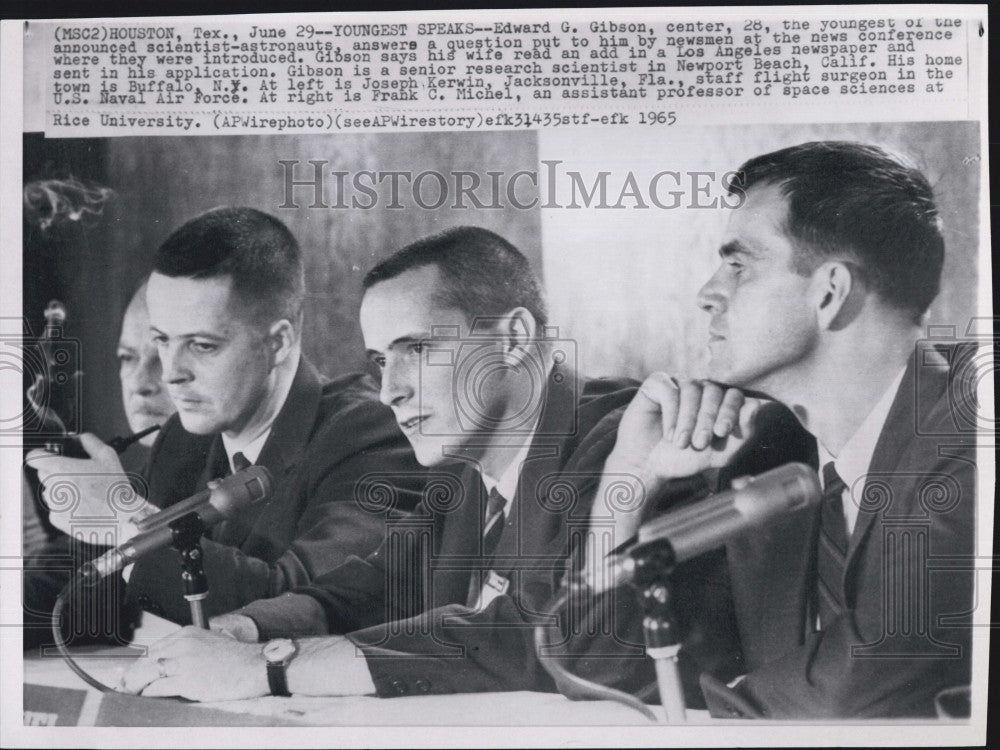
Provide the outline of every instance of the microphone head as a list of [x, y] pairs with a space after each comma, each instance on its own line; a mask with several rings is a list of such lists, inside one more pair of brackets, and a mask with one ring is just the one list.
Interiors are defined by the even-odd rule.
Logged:
[[272, 477], [267, 468], [259, 465], [252, 465], [218, 481], [210, 493], [209, 502], [219, 513], [228, 518], [243, 509], [269, 500], [272, 492]]
[[668, 539], [673, 547], [677, 563], [682, 562], [721, 546], [734, 536], [764, 525], [788, 513], [796, 512], [818, 502], [821, 492], [817, 472], [806, 465], [799, 463], [789, 463], [756, 476], [748, 478], [746, 484], [738, 489], [731, 489], [690, 505], [669, 512], [644, 524], [639, 530], [638, 541], [640, 545], [659, 539]]
[[747, 526], [752, 527], [764, 524], [781, 515], [794, 512], [816, 503], [820, 499], [822, 492], [817, 472], [804, 463], [789, 463], [748, 479], [747, 484], [739, 490], [734, 490], [734, 505], [746, 520]]

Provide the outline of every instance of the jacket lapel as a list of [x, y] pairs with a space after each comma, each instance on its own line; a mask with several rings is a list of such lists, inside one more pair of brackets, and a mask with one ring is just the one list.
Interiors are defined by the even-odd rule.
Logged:
[[477, 580], [481, 557], [482, 511], [485, 506], [487, 493], [478, 470], [473, 465], [466, 465], [460, 471], [459, 478], [465, 494], [463, 502], [452, 512], [445, 516], [432, 566], [432, 608], [452, 603], [467, 603], [473, 587], [473, 579]]
[[560, 471], [566, 458], [563, 454], [567, 449], [568, 438], [574, 433], [579, 382], [576, 374], [564, 368], [555, 367], [550, 375], [543, 407], [531, 446], [519, 473], [518, 486], [505, 527], [496, 551], [494, 570], [506, 574], [519, 565], [516, 558], [528, 551], [536, 555], [551, 544], [555, 535], [566, 530], [560, 518], [572, 508], [560, 508], [557, 498], [570, 496], [579, 491], [578, 487], [570, 485], [578, 478], [562, 476]]
[[[322, 382], [319, 374], [308, 361], [302, 358], [287, 398], [272, 425], [271, 431], [255, 464], [267, 468], [272, 477], [273, 495], [269, 502], [254, 506], [223, 522], [217, 529], [216, 540], [231, 546], [241, 546], [259, 521], [273, 516], [275, 520], [288, 515], [283, 506], [295, 501], [291, 475], [304, 454], [318, 416], [322, 391]], [[228, 475], [228, 463], [221, 439], [217, 441], [227, 463], [226, 470]]]
[[[852, 569], [858, 561], [877, 517], [897, 515], [902, 512], [898, 506], [890, 509], [893, 503], [908, 503], [910, 498], [898, 497], [900, 481], [890, 482], [888, 488], [880, 486], [897, 474], [901, 457], [898, 447], [901, 442], [909, 442], [919, 430], [914, 403], [932, 404], [937, 402], [942, 388], [946, 387], [948, 364], [939, 352], [918, 342], [914, 355], [909, 362], [876, 445], [860, 496], [854, 495], [851, 500], [858, 504], [859, 511], [855, 529], [850, 539], [845, 568], [845, 581], [851, 581]], [[923, 369], [919, 390], [916, 378], [916, 368], [918, 361]]]

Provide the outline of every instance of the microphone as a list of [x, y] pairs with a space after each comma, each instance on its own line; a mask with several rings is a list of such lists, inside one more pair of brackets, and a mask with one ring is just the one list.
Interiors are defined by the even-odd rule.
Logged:
[[[266, 501], [270, 498], [272, 483], [270, 472], [263, 466], [253, 465], [217, 482], [213, 488], [202, 491], [144, 520], [145, 527], [140, 534], [81, 567], [80, 574], [86, 585], [94, 585], [101, 579], [120, 570], [151, 551], [171, 544], [173, 540], [173, 531], [169, 523], [189, 513], [197, 513], [203, 525], [207, 528], [233, 516], [242, 510]], [[174, 510], [182, 505], [181, 511]]]
[[[212, 497], [212, 505], [221, 510], [228, 508], [233, 501], [230, 494], [232, 487], [237, 487], [254, 476], [259, 476], [269, 495], [271, 477], [265, 467], [252, 465], [221, 480], [215, 490], [205, 489], [164, 509], [135, 522], [136, 527], [140, 533], [149, 531], [169, 524], [199, 507]], [[234, 508], [228, 517], [240, 509]], [[236, 502], [242, 502], [237, 496]]]
[[637, 554], [653, 551], [670, 565], [678, 564], [721, 546], [740, 533], [765, 525], [784, 515], [816, 504], [822, 495], [817, 472], [803, 463], [791, 463], [750, 478], [744, 487], [719, 493], [699, 502], [663, 514], [640, 527], [635, 542], [621, 551], [613, 567], [613, 585], [632, 579], [635, 571]]

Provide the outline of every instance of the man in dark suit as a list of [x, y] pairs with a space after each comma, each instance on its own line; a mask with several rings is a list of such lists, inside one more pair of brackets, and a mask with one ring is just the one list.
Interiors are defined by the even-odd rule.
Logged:
[[[539, 285], [525, 258], [503, 238], [479, 228], [458, 228], [413, 244], [378, 265], [367, 275], [360, 319], [367, 348], [382, 370], [381, 401], [391, 406], [419, 461], [437, 472], [429, 481], [449, 490], [440, 494], [429, 490], [420, 510], [368, 559], [355, 558], [306, 587], [273, 600], [254, 603], [212, 622], [248, 641], [314, 632], [341, 634], [286, 643], [272, 639], [264, 649], [286, 649], [279, 686], [297, 694], [342, 695], [372, 693], [385, 697], [412, 694], [555, 688], [534, 652], [533, 630], [562, 573], [571, 530], [585, 531], [592, 493], [617, 422], [606, 416], [630, 401], [635, 389], [628, 381], [585, 380], [573, 373], [571, 342], [559, 341], [549, 331]], [[147, 695], [179, 695], [202, 700], [251, 696], [270, 692], [262, 646], [190, 628], [158, 644], [125, 675], [124, 688]]]
[[[69, 580], [73, 569], [106, 551], [105, 547], [75, 541], [48, 523], [48, 511], [31, 496], [23, 507], [25, 529], [23, 593], [24, 611], [23, 620], [24, 632], [23, 647], [27, 650], [52, 643], [51, 616], [57, 596]], [[149, 335], [149, 316], [145, 299], [146, 278], [130, 297], [123, 315], [117, 347], [122, 403], [130, 431], [137, 433], [165, 422], [176, 410], [162, 381], [158, 352]], [[98, 592], [92, 592], [89, 609], [72, 608], [74, 618], [64, 618], [64, 639], [71, 644], [87, 643], [92, 639], [122, 643], [130, 640], [136, 614], [133, 605], [126, 605], [123, 581], [105, 581]], [[126, 474], [138, 474], [146, 463], [155, 438], [154, 434], [144, 437], [120, 456]], [[31, 523], [49, 532], [42, 546], [34, 549], [27, 544]]]
[[[922, 316], [938, 292], [944, 249], [933, 193], [925, 177], [878, 148], [851, 142], [806, 143], [753, 159], [742, 166], [733, 189], [745, 200], [732, 214], [720, 254], [723, 264], [699, 294], [699, 303], [710, 315], [710, 376], [715, 380], [762, 392], [786, 404], [817, 441], [823, 498], [819, 508], [793, 514], [763, 530], [734, 539], [727, 547], [729, 586], [740, 650], [738, 662], [702, 680], [712, 714], [786, 719], [933, 716], [936, 693], [970, 681], [975, 503], [975, 443], [967, 414], [975, 410], [959, 368], [948, 364], [961, 358], [961, 348], [935, 348], [920, 341]], [[634, 472], [651, 486], [677, 475], [655, 459], [666, 441], [658, 427], [662, 414], [677, 409], [678, 391], [660, 373], [648, 380], [624, 416], [608, 469]], [[703, 469], [719, 446], [705, 441], [690, 450], [691, 467]], [[700, 613], [705, 629], [730, 627], [725, 606], [716, 615]], [[627, 538], [641, 521], [638, 513], [618, 517], [620, 538]]]
[[[374, 509], [356, 502], [355, 484], [375, 470], [392, 474], [397, 502], [392, 511], [413, 510], [424, 475], [395, 426], [391, 412], [378, 402], [375, 383], [361, 374], [326, 382], [301, 354], [303, 267], [298, 244], [285, 226], [271, 216], [249, 208], [220, 208], [208, 212], [184, 224], [159, 247], [147, 290], [150, 326], [163, 368], [163, 378], [179, 413], [166, 422], [154, 445], [143, 488], [118, 514], [118, 544], [135, 533], [134, 521], [202, 490], [212, 480], [254, 463], [267, 467], [273, 478], [272, 499], [213, 528], [201, 545], [210, 594], [204, 605], [207, 614], [226, 612], [261, 597], [272, 597], [333, 569], [353, 554], [366, 555], [384, 541], [387, 508]], [[175, 550], [163, 549], [147, 555], [125, 572], [129, 596], [145, 609], [183, 624], [191, 621], [189, 607], [183, 596], [179, 558]], [[91, 435], [80, 438], [92, 458], [83, 461], [39, 454], [34, 461], [43, 480], [58, 473], [76, 476], [82, 504], [105, 515], [122, 472], [114, 451]], [[61, 513], [68, 532], [74, 532], [73, 513]]]

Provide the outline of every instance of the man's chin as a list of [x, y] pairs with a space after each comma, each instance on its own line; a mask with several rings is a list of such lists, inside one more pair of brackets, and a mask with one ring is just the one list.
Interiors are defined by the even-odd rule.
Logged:
[[438, 446], [416, 446], [411, 440], [411, 447], [418, 463], [425, 467], [432, 467], [441, 464], [444, 460], [442, 449]]
[[221, 432], [222, 428], [213, 420], [205, 418], [199, 415], [185, 414], [182, 410], [179, 414], [179, 418], [183, 428], [188, 432], [197, 435], [206, 435], [215, 434]]

